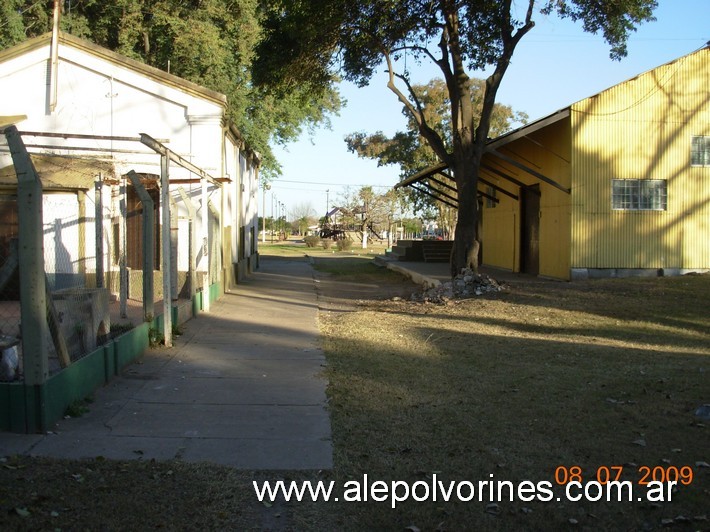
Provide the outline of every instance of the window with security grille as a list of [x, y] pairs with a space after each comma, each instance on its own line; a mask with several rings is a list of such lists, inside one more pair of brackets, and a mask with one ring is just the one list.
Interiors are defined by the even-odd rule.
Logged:
[[612, 209], [617, 210], [667, 210], [667, 180], [635, 179], [612, 179]]
[[691, 166], [710, 166], [710, 136], [693, 136], [691, 142]]

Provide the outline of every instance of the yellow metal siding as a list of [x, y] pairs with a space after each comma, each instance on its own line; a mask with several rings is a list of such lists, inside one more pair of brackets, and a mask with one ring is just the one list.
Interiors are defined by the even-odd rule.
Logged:
[[[539, 275], [568, 279], [570, 271], [570, 217], [571, 195], [546, 183], [541, 183], [540, 228], [540, 260]], [[537, 157], [541, 165], [541, 172], [569, 189], [571, 185], [570, 170], [570, 149], [569, 140], [570, 136], [569, 121], [565, 120], [540, 132], [535, 137], [546, 149], [538, 150]]]
[[[653, 70], [576, 104], [571, 107], [572, 147], [572, 268], [710, 268], [710, 168], [690, 167], [691, 136], [710, 135], [710, 50], [705, 49]], [[614, 211], [611, 207], [611, 179], [667, 179], [667, 211]]]
[[[485, 154], [483, 163], [492, 166], [526, 185], [540, 184], [539, 275], [567, 279], [570, 271], [570, 195], [528, 173], [490, 154]], [[500, 148], [500, 152], [520, 162], [565, 187], [570, 188], [570, 132], [568, 120], [563, 120], [511, 142]], [[499, 194], [500, 203], [494, 208], [485, 209], [483, 220], [483, 263], [516, 271], [520, 271], [520, 235], [521, 207], [520, 202]], [[490, 174], [483, 174], [486, 179], [495, 180], [496, 184], [518, 195], [520, 191], [518, 186], [502, 178], [495, 179]]]
[[484, 207], [483, 216], [483, 229], [482, 233], [483, 263], [487, 265], [518, 272], [519, 234], [519, 229], [518, 225], [519, 213], [517, 202], [508, 196], [497, 194], [501, 202], [493, 208]]

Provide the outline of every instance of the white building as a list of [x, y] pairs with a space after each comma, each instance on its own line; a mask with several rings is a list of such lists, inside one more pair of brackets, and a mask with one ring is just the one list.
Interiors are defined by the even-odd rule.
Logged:
[[[57, 250], [53, 260], [48, 252], [45, 264], [59, 276], [95, 271], [94, 224], [79, 224], [78, 219], [94, 216], [97, 199], [95, 182], [102, 181], [104, 272], [116, 271], [120, 243], [115, 221], [125, 175], [132, 170], [140, 176], [149, 193], [158, 199], [157, 185], [161, 179], [160, 155], [137, 140], [144, 133], [211, 177], [210, 181], [175, 164], [170, 165], [170, 196], [178, 212], [179, 270], [187, 270], [187, 218], [189, 213], [179, 189], [191, 200], [196, 210], [197, 271], [209, 272], [211, 283], [227, 289], [254, 267], [257, 255], [258, 155], [247, 149], [237, 129], [226, 120], [226, 96], [62, 32], [55, 41], [49, 33], [0, 52], [0, 116], [25, 116], [16, 124], [42, 178], [45, 190], [44, 215], [46, 251]], [[126, 255], [130, 267], [140, 261], [140, 238], [131, 238], [131, 231], [140, 233], [140, 227], [130, 222], [130, 210], [139, 206], [129, 181], [125, 199], [129, 215]], [[5, 145], [0, 146], [0, 193], [11, 208], [13, 181], [8, 168], [13, 164]], [[10, 208], [2, 210], [0, 225], [8, 226]], [[2, 242], [4, 232], [0, 231], [0, 247], [8, 245]], [[156, 222], [161, 219], [156, 209]]]

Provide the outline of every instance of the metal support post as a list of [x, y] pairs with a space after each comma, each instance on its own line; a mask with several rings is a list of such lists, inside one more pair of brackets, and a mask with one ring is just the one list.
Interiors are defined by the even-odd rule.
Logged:
[[42, 185], [22, 140], [15, 126], [11, 126], [5, 131], [18, 181], [18, 199], [20, 285], [22, 336], [22, 348], [24, 363], [24, 375], [28, 416], [26, 420], [26, 428], [28, 432], [44, 431], [46, 427], [45, 396], [44, 388], [48, 375], [48, 354], [47, 293], [44, 266], [42, 194]]
[[154, 255], [154, 202], [144, 187], [135, 171], [131, 170], [127, 175], [130, 180], [138, 195], [143, 207], [143, 212], [142, 216], [143, 222], [143, 261], [142, 265], [143, 273], [143, 308], [145, 321], [151, 321], [154, 317]]
[[104, 288], [104, 262], [103, 229], [103, 182], [102, 175], [99, 174], [98, 179], [95, 183], [95, 235], [96, 257], [95, 269], [96, 273], [96, 288]]
[[172, 315], [171, 292], [171, 275], [172, 271], [171, 262], [171, 223], [170, 204], [169, 181], [169, 152], [161, 156], [161, 198], [160, 202], [161, 206], [162, 222], [162, 262], [163, 284], [163, 328], [164, 342], [166, 347], [172, 347]]

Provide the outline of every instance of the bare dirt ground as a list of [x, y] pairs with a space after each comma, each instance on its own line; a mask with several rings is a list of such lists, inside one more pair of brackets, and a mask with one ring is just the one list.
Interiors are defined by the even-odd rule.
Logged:
[[[101, 459], [81, 462], [5, 456], [0, 462], [0, 530], [558, 530], [710, 530], [710, 422], [693, 415], [698, 406], [710, 402], [710, 276], [599, 281], [579, 283], [515, 282], [502, 292], [440, 305], [411, 302], [408, 297], [417, 287], [401, 277], [373, 266], [368, 257], [312, 256], [319, 299], [335, 452], [335, 468], [324, 472], [255, 472], [179, 462], [117, 462]], [[446, 501], [402, 502], [392, 508], [391, 502], [327, 503], [259, 503], [254, 496], [252, 480], [333, 480], [338, 488], [367, 474], [371, 481], [422, 483], [496, 480], [552, 483], [555, 500], [498, 500]], [[622, 470], [621, 479], [632, 481], [635, 499], [644, 494], [644, 467], [658, 475], [683, 474], [670, 502], [595, 502], [556, 500], [564, 488], [559, 482], [577, 471], [584, 481], [596, 479], [600, 472]]]

